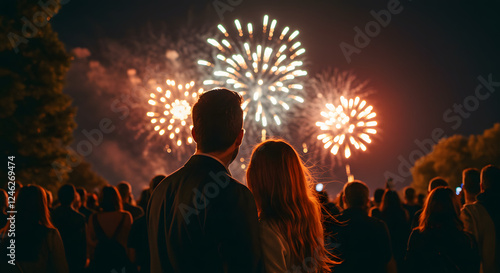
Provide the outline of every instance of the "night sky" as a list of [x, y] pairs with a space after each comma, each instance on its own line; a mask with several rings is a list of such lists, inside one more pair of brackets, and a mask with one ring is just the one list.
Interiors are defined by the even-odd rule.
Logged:
[[[479, 106], [466, 118], [460, 118], [461, 124], [457, 124], [458, 114], [451, 112], [446, 121], [443, 115], [449, 109], [454, 110], [454, 104], [463, 104], [465, 98], [475, 94], [479, 75], [486, 79], [490, 76], [493, 82], [500, 82], [500, 21], [498, 1], [478, 1], [441, 3], [436, 1], [259, 1], [243, 0], [231, 10], [224, 12], [222, 22], [228, 26], [235, 19], [258, 23], [266, 13], [282, 24], [300, 30], [300, 40], [306, 50], [309, 75], [313, 76], [329, 68], [354, 71], [358, 78], [369, 80], [369, 86], [377, 92], [367, 97], [376, 110], [379, 124], [378, 133], [367, 152], [355, 154], [348, 162], [355, 177], [367, 183], [372, 190], [385, 184], [384, 173], [388, 171], [397, 174], [401, 156], [407, 160], [411, 152], [419, 148], [414, 141], [430, 138], [434, 128], [442, 128], [446, 136], [457, 134], [479, 134], [500, 120], [500, 93], [494, 91], [486, 100], [479, 100]], [[103, 41], [121, 41], [137, 35], [147, 26], [164, 26], [174, 36], [177, 28], [215, 26], [222, 21], [213, 6], [213, 1], [122, 1], [72, 0], [63, 6], [60, 12], [51, 22], [69, 51], [75, 48], [87, 48], [92, 55], [88, 58], [98, 61], [105, 57], [101, 49]], [[97, 171], [112, 184], [126, 179], [136, 186], [135, 195], [154, 172], [170, 172], [170, 168], [162, 167], [163, 162], [139, 158], [141, 145], [130, 145], [135, 139], [119, 129], [105, 137], [105, 144], [98, 147], [88, 159]], [[78, 64], [74, 64], [68, 76], [68, 83], [65, 91], [74, 98], [74, 105], [78, 107], [77, 121], [79, 126], [75, 132], [76, 141], [82, 138], [80, 130], [95, 128], [101, 118], [112, 115], [99, 105], [108, 105], [118, 94], [104, 94], [85, 85], [85, 75], [79, 75]], [[388, 4], [396, 6], [400, 13], [391, 15], [391, 21], [358, 52], [350, 55], [350, 64], [345, 58], [339, 45], [344, 42], [354, 46], [355, 26], [364, 29], [367, 23], [374, 20], [371, 11], [377, 12], [388, 9]], [[336, 175], [321, 178], [327, 181], [345, 180], [344, 169], [335, 168]], [[331, 194], [336, 194], [342, 185], [338, 183], [330, 183], [327, 188]], [[397, 185], [398, 189], [410, 184], [412, 177], [407, 177]], [[125, 125], [114, 115], [116, 127]]]

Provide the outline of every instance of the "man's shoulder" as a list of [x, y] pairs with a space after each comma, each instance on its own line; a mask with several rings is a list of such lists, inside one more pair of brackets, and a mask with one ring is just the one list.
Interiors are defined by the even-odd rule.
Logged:
[[478, 202], [474, 202], [476, 203], [468, 204], [464, 205], [461, 210], [462, 217], [463, 216], [469, 216], [475, 218], [484, 217], [488, 215], [489, 216], [488, 212], [484, 206]]
[[80, 220], [85, 221], [85, 216], [79, 212], [73, 209], [71, 209], [67, 207], [61, 206], [56, 207], [51, 213], [51, 217], [55, 218], [57, 219], [62, 218], [66, 221], [71, 220], [76, 221]]
[[461, 211], [464, 212], [475, 213], [484, 212], [482, 211], [486, 212], [486, 210], [484, 206], [478, 202], [477, 201], [471, 204], [466, 204], [462, 207]]

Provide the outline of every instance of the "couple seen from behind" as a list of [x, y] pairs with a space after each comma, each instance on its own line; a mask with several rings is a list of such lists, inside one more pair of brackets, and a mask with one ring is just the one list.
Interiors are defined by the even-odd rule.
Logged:
[[335, 262], [325, 249], [320, 204], [313, 189], [311, 176], [293, 147], [283, 140], [266, 140], [254, 148], [246, 175], [248, 188], [231, 177], [228, 168], [237, 155], [244, 135], [243, 123], [242, 98], [237, 92], [221, 88], [204, 92], [192, 109], [193, 130], [192, 134], [197, 146], [195, 154], [181, 168], [164, 179], [153, 192], [147, 211], [148, 233], [151, 255], [151, 272], [269, 272], [330, 272], [330, 268]]

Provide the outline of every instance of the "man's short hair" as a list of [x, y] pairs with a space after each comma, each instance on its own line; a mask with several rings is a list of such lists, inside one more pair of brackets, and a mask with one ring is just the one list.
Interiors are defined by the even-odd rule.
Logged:
[[414, 188], [409, 186], [404, 189], [404, 196], [405, 200], [409, 201], [413, 201], [415, 198], [416, 192]]
[[227, 150], [234, 142], [238, 136], [243, 126], [243, 112], [241, 108], [242, 98], [237, 92], [222, 88], [216, 88], [201, 94], [198, 100], [194, 105], [192, 109], [192, 116], [194, 129], [196, 137], [197, 147], [199, 150], [206, 153]]
[[356, 180], [348, 183], [344, 186], [344, 196], [345, 202], [348, 208], [366, 208], [369, 198], [369, 189], [366, 184], [360, 181]]
[[497, 167], [493, 165], [488, 165], [481, 170], [481, 182], [482, 188], [483, 190], [500, 191], [500, 169]]
[[71, 205], [75, 199], [75, 197], [76, 191], [74, 186], [70, 184], [66, 184], [62, 186], [61, 186], [58, 191], [58, 197], [60, 204], [64, 206], [67, 205]]
[[436, 188], [439, 187], [447, 187], [450, 185], [441, 177], [434, 177], [436, 178], [431, 179], [430, 184], [429, 182], [428, 192], [430, 192]]
[[468, 193], [468, 194], [475, 195], [479, 194], [481, 190], [480, 183], [480, 172], [478, 169], [474, 168], [468, 168], [463, 171], [462, 176], [463, 187], [464, 191]]

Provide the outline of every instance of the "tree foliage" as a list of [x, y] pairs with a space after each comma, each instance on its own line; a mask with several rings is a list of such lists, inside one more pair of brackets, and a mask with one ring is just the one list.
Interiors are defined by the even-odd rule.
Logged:
[[488, 129], [481, 135], [472, 135], [468, 137], [460, 135], [456, 135], [443, 139], [433, 147], [432, 152], [416, 161], [412, 170], [413, 180], [413, 186], [421, 191], [426, 191], [429, 182], [433, 177], [440, 176], [447, 180], [452, 188], [462, 185], [462, 171], [467, 168], [476, 168], [480, 169], [489, 164], [500, 165], [500, 123], [496, 123], [493, 128]]
[[68, 183], [75, 185], [75, 187], [81, 187], [85, 188], [88, 192], [94, 192], [107, 183], [107, 181], [100, 176], [93, 172], [91, 168], [91, 164], [83, 160], [82, 162], [72, 169], [72, 170], [69, 174]]
[[[0, 46], [0, 84], [1, 88], [0, 99], [0, 144], [2, 156], [2, 161], [6, 162], [8, 156], [14, 156], [16, 180], [24, 184], [39, 184], [53, 191], [68, 179], [68, 173], [72, 169], [67, 159], [69, 152], [67, 148], [72, 140], [72, 133], [76, 126], [74, 119], [76, 109], [71, 106], [72, 102], [71, 98], [63, 93], [64, 79], [70, 65], [71, 58], [53, 30], [49, 22], [51, 17], [56, 13], [60, 6], [41, 7], [38, 1], [23, 1], [4, 1], [0, 10], [0, 31], [1, 35]], [[7, 176], [5, 168], [1, 168], [0, 175], [4, 183]], [[58, 169], [53, 168], [53, 164], [65, 167]]]

